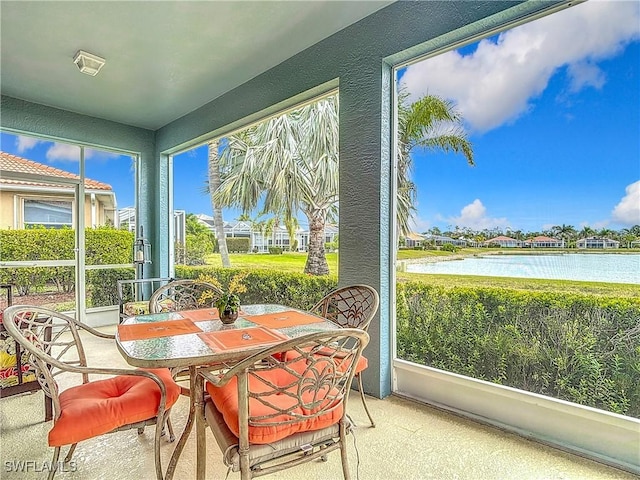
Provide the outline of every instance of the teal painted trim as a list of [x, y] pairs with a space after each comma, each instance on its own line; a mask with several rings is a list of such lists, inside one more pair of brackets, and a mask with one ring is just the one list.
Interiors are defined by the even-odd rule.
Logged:
[[100, 119], [25, 101], [20, 99], [2, 95], [0, 99], [0, 128], [14, 133], [38, 136], [48, 140], [61, 141], [94, 148], [120, 151], [126, 153], [152, 156], [155, 148], [155, 132], [114, 122]]

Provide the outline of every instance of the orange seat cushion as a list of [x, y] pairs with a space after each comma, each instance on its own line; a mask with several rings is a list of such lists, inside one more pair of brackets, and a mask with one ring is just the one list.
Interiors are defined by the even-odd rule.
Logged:
[[[160, 390], [153, 380], [139, 376], [122, 375], [107, 379], [95, 381], [69, 388], [60, 394], [61, 414], [49, 433], [49, 445], [55, 447], [71, 444], [103, 434], [125, 425], [147, 420], [156, 416], [161, 396]], [[169, 369], [149, 369], [149, 371], [159, 376], [166, 388], [166, 408], [172, 408], [180, 394], [180, 386], [174, 382]]]
[[[299, 432], [319, 430], [337, 423], [343, 415], [343, 407], [341, 403], [337, 408], [313, 417], [299, 419], [293, 423], [274, 425], [259, 425], [261, 420], [255, 418], [249, 426], [249, 444], [266, 444], [274, 442]], [[205, 387], [216, 407], [221, 413], [229, 429], [238, 437], [239, 433], [237, 378], [233, 377], [224, 387], [217, 387], [209, 383]], [[282, 369], [276, 369], [260, 372], [259, 377], [253, 375], [249, 375], [249, 390], [253, 392], [268, 392], [273, 390], [269, 383], [281, 387], [288, 387], [286, 391], [296, 394], [298, 389], [297, 377]], [[270, 403], [285, 411], [305, 415], [313, 414], [314, 410], [307, 409], [298, 404], [296, 399], [280, 392], [262, 396], [262, 400]], [[272, 414], [278, 411], [256, 399], [249, 398], [249, 417], [255, 417]], [[303, 403], [309, 405], [319, 400], [321, 404], [315, 411], [331, 406], [322, 401], [322, 397], [314, 397], [312, 392], [302, 393]], [[281, 414], [263, 421], [262, 422], [283, 422], [292, 420], [293, 416], [286, 414]], [[335, 395], [335, 390], [326, 390], [324, 394]], [[289, 368], [295, 368], [290, 363]]]
[[358, 374], [360, 373], [367, 368], [368, 368], [368, 362], [367, 358], [363, 355], [361, 355], [356, 366], [355, 373]]

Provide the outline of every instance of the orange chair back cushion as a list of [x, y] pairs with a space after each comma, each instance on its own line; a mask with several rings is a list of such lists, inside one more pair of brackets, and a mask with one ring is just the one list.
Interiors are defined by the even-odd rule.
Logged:
[[[92, 382], [70, 388], [60, 394], [61, 414], [49, 433], [49, 445], [55, 447], [71, 444], [110, 432], [122, 426], [146, 420], [156, 416], [161, 396], [160, 390], [153, 380], [139, 376], [118, 376], [111, 378]], [[180, 394], [180, 386], [174, 382], [169, 369], [148, 369], [159, 376], [166, 388], [166, 408], [172, 408]]]

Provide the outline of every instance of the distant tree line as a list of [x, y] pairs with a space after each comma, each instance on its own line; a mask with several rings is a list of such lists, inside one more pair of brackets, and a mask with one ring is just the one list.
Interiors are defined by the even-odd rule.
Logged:
[[540, 231], [529, 231], [495, 228], [478, 231], [467, 227], [456, 226], [444, 231], [435, 226], [422, 234], [442, 235], [457, 239], [470, 240], [479, 243], [503, 235], [522, 241], [538, 236], [547, 236], [564, 241], [566, 247], [571, 248], [576, 246], [576, 242], [582, 238], [593, 237], [606, 238], [620, 242], [621, 247], [631, 248], [631, 243], [640, 240], [640, 225], [634, 225], [633, 227], [616, 230], [605, 228], [597, 230], [587, 226], [578, 230], [574, 226], [562, 224], [553, 226], [549, 229]]

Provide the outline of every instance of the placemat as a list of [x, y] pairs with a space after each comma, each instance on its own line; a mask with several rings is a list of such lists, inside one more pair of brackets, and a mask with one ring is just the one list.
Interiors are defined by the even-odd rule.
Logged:
[[118, 334], [121, 341], [128, 341], [178, 335], [202, 332], [192, 321], [186, 320], [169, 320], [171, 321], [150, 322], [127, 325], [118, 325]]
[[307, 324], [318, 323], [324, 321], [320, 318], [311, 314], [290, 310], [281, 312], [256, 315], [249, 315], [244, 317], [252, 322], [266, 327], [278, 329]]
[[259, 345], [267, 346], [281, 342], [290, 338], [280, 333], [264, 327], [253, 327], [251, 328], [245, 328], [202, 333], [198, 335], [207, 345], [215, 350], [238, 350]]
[[[215, 320], [219, 320], [219, 314], [217, 308], [213, 307], [213, 308], [198, 309], [188, 310], [182, 310], [179, 312], [183, 318], [191, 320], [193, 322], [206, 321]], [[239, 317], [246, 314], [241, 309], [239, 312]]]

